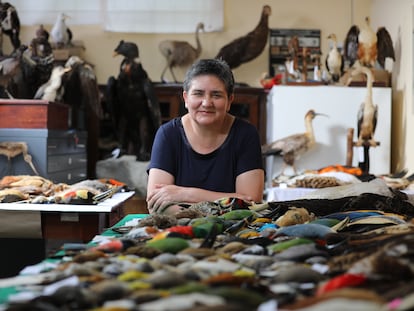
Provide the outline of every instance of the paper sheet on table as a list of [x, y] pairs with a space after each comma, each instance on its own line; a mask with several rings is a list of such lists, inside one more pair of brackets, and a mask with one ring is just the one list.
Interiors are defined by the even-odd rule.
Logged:
[[0, 210], [0, 238], [42, 238], [41, 219], [41, 213], [38, 211], [22, 211]]

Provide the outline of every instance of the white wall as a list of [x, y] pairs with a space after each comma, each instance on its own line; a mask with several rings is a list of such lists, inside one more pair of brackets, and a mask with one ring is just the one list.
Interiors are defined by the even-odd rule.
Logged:
[[394, 41], [394, 46], [396, 53], [396, 62], [394, 65], [392, 73], [393, 102], [392, 119], [392, 161], [394, 170], [398, 170], [405, 167], [409, 169], [411, 173], [414, 172], [414, 119], [413, 86], [413, 22], [414, 0], [400, 0], [396, 1], [382, 0], [372, 0], [371, 19], [373, 27], [385, 26], [388, 30]]

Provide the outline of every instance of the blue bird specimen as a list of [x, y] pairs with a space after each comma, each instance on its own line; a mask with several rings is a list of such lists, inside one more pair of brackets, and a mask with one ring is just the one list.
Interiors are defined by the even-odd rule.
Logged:
[[329, 227], [324, 225], [307, 223], [305, 224], [300, 224], [283, 227], [276, 230], [276, 235], [278, 236], [282, 235], [299, 237], [313, 239], [323, 239], [329, 234], [336, 233], [336, 231]]

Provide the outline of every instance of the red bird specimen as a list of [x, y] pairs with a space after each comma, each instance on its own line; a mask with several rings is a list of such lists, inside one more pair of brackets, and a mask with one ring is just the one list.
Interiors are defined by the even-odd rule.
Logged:
[[231, 69], [237, 68], [242, 64], [251, 61], [260, 55], [263, 51], [267, 43], [269, 30], [268, 21], [271, 11], [271, 6], [265, 5], [262, 10], [261, 17], [259, 22], [255, 29], [250, 32], [246, 35], [235, 39], [221, 48], [215, 58], [220, 58], [227, 62]]
[[383, 69], [385, 66], [385, 62], [386, 58], [390, 58], [395, 61], [395, 54], [391, 37], [385, 27], [379, 27], [376, 33], [375, 33], [371, 26], [369, 17], [365, 17], [365, 23], [360, 27], [353, 25], [348, 32], [344, 46], [344, 56], [346, 60], [348, 60], [351, 67], [357, 59], [362, 66], [375, 67], [377, 61]]

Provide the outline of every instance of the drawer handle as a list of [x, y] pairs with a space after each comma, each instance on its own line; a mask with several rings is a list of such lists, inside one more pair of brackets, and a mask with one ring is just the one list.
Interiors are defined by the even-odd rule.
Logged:
[[85, 148], [85, 144], [76, 144], [76, 147], [79, 148]]
[[57, 149], [57, 145], [48, 145], [47, 148], [50, 149]]
[[87, 159], [83, 158], [81, 158], [77, 161], [81, 163], [86, 163], [87, 161]]

